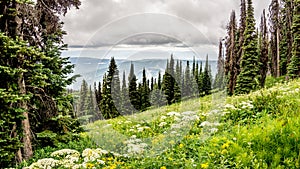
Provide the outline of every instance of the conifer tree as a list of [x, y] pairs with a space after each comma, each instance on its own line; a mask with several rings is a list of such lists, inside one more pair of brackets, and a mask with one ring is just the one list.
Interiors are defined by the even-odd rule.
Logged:
[[157, 83], [158, 85], [158, 89], [161, 90], [161, 72], [159, 71], [158, 75], [158, 79]]
[[238, 76], [236, 90], [236, 94], [241, 94], [248, 93], [251, 91], [256, 89], [259, 83], [258, 81], [258, 77], [259, 71], [257, 47], [258, 47], [257, 40], [257, 36], [254, 31], [256, 31], [255, 26], [254, 9], [252, 5], [252, 0], [248, 0], [247, 7], [247, 11], [246, 28], [245, 33], [244, 35], [245, 39], [243, 47], [244, 52], [243, 53], [241, 63], [241, 72]]
[[110, 61], [109, 67], [108, 70], [107, 75], [103, 80], [104, 84], [103, 85], [103, 89], [105, 89], [105, 93], [104, 91], [102, 92], [103, 96], [102, 99], [104, 104], [104, 109], [102, 112], [104, 118], [114, 118], [120, 115], [120, 114], [117, 109], [121, 107], [120, 105], [121, 101], [120, 96], [120, 84], [119, 75], [116, 63], [114, 58], [112, 57]]
[[141, 110], [144, 111], [149, 107], [150, 107], [150, 103], [149, 96], [150, 92], [149, 85], [147, 83], [146, 71], [144, 67], [143, 71], [143, 75], [142, 84], [140, 88], [142, 89], [140, 89], [141, 101]]
[[212, 81], [211, 78], [208, 61], [208, 54], [206, 57], [206, 61], [204, 70], [202, 80], [202, 90], [204, 94], [205, 95], [209, 95], [211, 92], [212, 85], [211, 82]]
[[86, 103], [87, 105], [88, 91], [88, 85], [86, 81], [84, 80], [83, 79], [81, 86], [80, 93], [79, 108], [76, 110], [78, 110], [77, 115], [77, 117], [83, 116], [87, 115], [87, 107]]
[[202, 96], [203, 96], [203, 89], [202, 91], [203, 87], [203, 75], [202, 64], [202, 60], [200, 63], [200, 66], [198, 78], [199, 79], [198, 82], [198, 87], [199, 95]]
[[287, 68], [289, 63], [292, 56], [293, 35], [292, 32], [293, 12], [293, 0], [281, 0], [282, 4], [282, 9], [281, 7], [280, 13], [281, 19], [280, 17], [281, 36], [280, 47], [279, 46], [280, 50], [280, 75], [286, 75], [287, 73]]
[[162, 89], [166, 96], [166, 97], [168, 104], [171, 104], [175, 102], [174, 97], [174, 91], [175, 81], [174, 76], [175, 78], [174, 69], [174, 62], [173, 55], [171, 55], [170, 61], [171, 62], [167, 61], [167, 64], [164, 76], [163, 77], [163, 83]]
[[229, 24], [228, 27], [228, 34], [226, 42], [226, 51], [225, 70], [225, 75], [227, 78], [228, 84], [227, 86], [228, 90], [228, 94], [231, 95], [235, 92], [234, 91], [236, 83], [236, 79], [238, 71], [237, 64], [238, 60], [237, 57], [236, 36], [237, 27], [236, 26], [236, 22], [235, 11], [232, 11]]
[[259, 42], [259, 61], [260, 67], [259, 71], [260, 77], [260, 86], [263, 87], [264, 87], [268, 69], [268, 32], [266, 18], [265, 14], [265, 10], [263, 10], [263, 13], [261, 18]]
[[293, 78], [300, 77], [300, 2], [299, 0], [295, 0], [294, 3], [294, 9], [293, 24], [292, 28], [293, 34], [293, 38], [294, 40], [292, 48], [292, 56], [291, 61], [288, 66], [288, 76], [293, 79]]
[[280, 51], [279, 44], [281, 39], [280, 38], [280, 7], [279, 0], [272, 0], [270, 6], [269, 5], [270, 19], [270, 31], [271, 37], [270, 46], [271, 50], [270, 51], [271, 57], [270, 59], [271, 63], [270, 67], [272, 76], [277, 77], [281, 76], [280, 75], [280, 70], [279, 66], [280, 62]]
[[126, 85], [126, 81], [125, 70], [123, 73], [122, 85], [121, 96], [121, 105], [122, 103], [121, 110], [121, 114], [124, 115], [130, 114], [132, 112], [131, 110], [131, 106], [130, 99], [128, 93], [129, 93], [128, 89]]
[[245, 0], [241, 0], [240, 17], [240, 21], [237, 33], [237, 42], [238, 40], [236, 51], [237, 49], [237, 56], [235, 60], [232, 62], [234, 62], [236, 66], [235, 65], [234, 82], [234, 86], [236, 86], [236, 83], [237, 77], [240, 73], [241, 69], [240, 66], [242, 57], [243, 49], [243, 45], [245, 40], [244, 33], [245, 35], [246, 23], [247, 12], [246, 9], [246, 4]]
[[135, 110], [131, 110], [132, 112], [130, 113], [134, 113], [139, 110], [140, 110], [140, 98], [137, 88], [137, 80], [136, 76], [134, 72], [134, 66], [131, 62], [131, 66], [129, 75], [128, 79], [129, 85], [128, 84], [129, 88], [128, 87], [130, 102], [131, 104]]
[[[23, 146], [16, 152], [13, 150], [6, 154], [16, 154], [16, 160], [9, 159], [5, 156], [0, 158], [1, 167], [6, 167], [6, 160], [9, 160], [9, 165], [13, 165], [16, 161], [21, 162], [28, 159], [33, 155], [32, 140], [32, 136], [49, 128], [53, 132], [61, 132], [57, 122], [51, 121], [51, 119], [59, 114], [63, 115], [70, 115], [74, 116], [70, 98], [66, 93], [65, 87], [73, 82], [74, 78], [66, 78], [67, 74], [72, 72], [73, 65], [68, 65], [68, 58], [64, 58], [60, 57], [60, 50], [66, 48], [61, 39], [64, 34], [62, 30], [62, 22], [60, 22], [59, 15], [65, 15], [72, 6], [78, 7], [81, 1], [56, 1], [44, 0], [42, 5], [41, 1], [37, 1], [37, 5], [33, 5], [28, 1], [20, 1], [2, 0], [0, 3], [0, 16], [1, 48], [5, 49], [8, 44], [14, 46], [14, 49], [7, 50], [1, 50], [1, 66], [6, 66], [13, 69], [18, 68], [18, 76], [13, 77], [18, 81], [10, 81], [6, 78], [3, 82], [3, 86], [10, 85], [16, 86], [15, 91], [19, 91], [20, 96], [27, 96], [27, 99], [19, 99], [17, 104], [13, 104], [9, 103], [12, 109], [19, 109], [24, 117], [21, 124], [16, 122], [13, 128], [10, 132], [21, 140]], [[8, 51], [15, 55], [14, 59], [5, 57], [9, 56]], [[23, 130], [22, 134], [15, 132]], [[13, 118], [10, 122], [14, 124]], [[17, 48], [19, 51], [14, 53]], [[4, 93], [6, 88], [4, 87]]]
[[224, 70], [224, 66], [223, 49], [222, 40], [220, 40], [219, 43], [219, 52], [217, 68], [217, 73], [215, 77], [214, 86], [214, 88], [218, 89], [222, 89], [221, 90], [225, 88], [225, 83], [224, 72], [225, 74]]
[[192, 84], [191, 77], [192, 77], [190, 68], [189, 64], [189, 61], [187, 61], [187, 63], [184, 76], [183, 89], [183, 97], [185, 98], [189, 98], [192, 94], [191, 88]]

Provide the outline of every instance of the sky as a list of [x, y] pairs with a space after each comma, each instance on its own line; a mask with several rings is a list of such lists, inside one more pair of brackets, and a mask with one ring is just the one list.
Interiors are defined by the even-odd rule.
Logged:
[[[204, 59], [207, 54], [210, 60], [216, 60], [217, 58], [219, 39], [226, 35], [226, 27], [232, 10], [236, 11], [237, 16], [239, 16], [240, 6], [240, 0], [81, 0], [82, 4], [79, 10], [71, 9], [66, 16], [62, 18], [67, 35], [64, 37], [64, 41], [69, 45], [68, 51], [63, 52], [63, 56], [74, 57], [84, 57], [105, 58], [128, 59], [132, 60], [141, 59], [150, 59], [152, 58], [161, 59], [169, 58], [172, 53], [175, 58], [184, 59], [190, 59], [195, 56], [198, 59]], [[263, 9], [267, 10], [271, 0], [253, 0], [255, 11], [256, 21], [258, 25]]]

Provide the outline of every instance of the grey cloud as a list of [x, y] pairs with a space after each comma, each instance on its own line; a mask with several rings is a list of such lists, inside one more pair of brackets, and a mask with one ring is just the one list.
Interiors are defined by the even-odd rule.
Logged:
[[[64, 19], [65, 24], [65, 28], [68, 34], [65, 38], [66, 43], [70, 44], [70, 46], [103, 46], [119, 44], [140, 45], [154, 44], [158, 45], [169, 44], [174, 44], [178, 46], [182, 43], [188, 46], [192, 45], [211, 44], [217, 45], [218, 39], [226, 34], [225, 28], [228, 21], [231, 10], [236, 10], [238, 15], [240, 0], [83, 0], [81, 9], [77, 10], [71, 10]], [[257, 20], [261, 14], [263, 8], [267, 8], [271, 0], [254, 0], [255, 9]]]

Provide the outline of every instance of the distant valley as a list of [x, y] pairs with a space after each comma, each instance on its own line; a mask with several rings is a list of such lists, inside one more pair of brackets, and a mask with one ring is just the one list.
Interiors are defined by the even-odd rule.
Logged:
[[[82, 76], [76, 80], [76, 82], [72, 85], [68, 87], [75, 90], [81, 89], [80, 88], [81, 83], [84, 78], [89, 84], [101, 81], [104, 74], [107, 70], [110, 60], [106, 59], [82, 57], [72, 57], [69, 59], [72, 64], [75, 64], [74, 74], [71, 75], [78, 74]], [[124, 70], [126, 74], [126, 78], [128, 77], [128, 73], [130, 68], [130, 64], [133, 63], [138, 80], [140, 80], [142, 76], [142, 71], [144, 67], [146, 70], [148, 80], [152, 77], [157, 78], [159, 70], [163, 76], [166, 67], [167, 59], [155, 59], [133, 60], [135, 61], [120, 59], [116, 59], [116, 63], [117, 63], [121, 81], [122, 81], [122, 77]], [[209, 61], [209, 65], [211, 65], [211, 67], [213, 78], [216, 73], [217, 69], [217, 61]], [[182, 60], [183, 69], [185, 69], [187, 60]], [[202, 62], [204, 68], [205, 61], [201, 60], [197, 60], [198, 63]], [[192, 60], [190, 60], [190, 68], [192, 68]], [[176, 59], [175, 62], [176, 65]]]

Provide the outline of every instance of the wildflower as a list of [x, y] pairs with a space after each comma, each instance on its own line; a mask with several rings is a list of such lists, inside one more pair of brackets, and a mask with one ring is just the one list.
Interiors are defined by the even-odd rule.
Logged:
[[185, 145], [181, 143], [180, 145], [179, 143], [179, 148], [183, 148], [184, 146]]
[[221, 153], [222, 155], [227, 154], [228, 151], [225, 149], [221, 151]]
[[201, 168], [203, 169], [207, 169], [209, 165], [208, 163], [203, 163], [202, 165], [201, 163]]
[[211, 133], [215, 133], [219, 130], [216, 128], [211, 128], [210, 131]]
[[59, 150], [52, 153], [51, 154], [52, 157], [61, 157], [66, 155], [70, 155], [79, 156], [80, 154], [78, 151], [70, 149], [61, 149], [63, 150]]
[[161, 118], [159, 119], [164, 120], [168, 118], [165, 116], [161, 116]]
[[168, 124], [166, 122], [162, 122], [157, 126], [162, 127], [166, 125]]
[[161, 167], [159, 168], [161, 169], [168, 169], [164, 166], [163, 166]]
[[170, 112], [166, 114], [169, 116], [180, 116], [180, 113], [174, 112]]
[[110, 169], [116, 169], [117, 168], [116, 164], [112, 164], [109, 168]]
[[106, 163], [102, 160], [99, 160], [98, 158], [97, 163], [100, 164], [104, 165]]
[[93, 168], [94, 166], [94, 164], [90, 163], [86, 163], [86, 168]]
[[231, 142], [227, 142], [225, 143], [220, 147], [223, 149], [225, 149], [229, 147], [230, 143]]
[[106, 159], [109, 161], [112, 161], [113, 159], [114, 158], [110, 157]]

